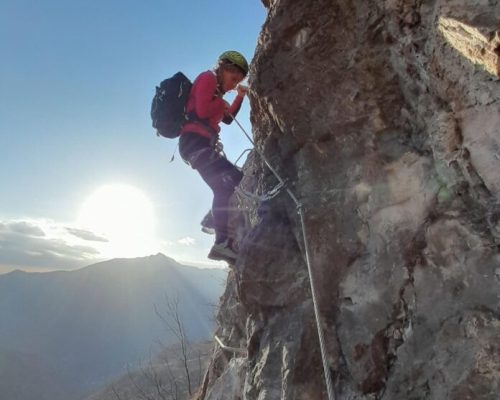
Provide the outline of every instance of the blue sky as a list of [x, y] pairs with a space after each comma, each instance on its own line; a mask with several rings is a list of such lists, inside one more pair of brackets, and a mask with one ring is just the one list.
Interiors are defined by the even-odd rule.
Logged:
[[[157, 138], [152, 131], [149, 113], [154, 86], [180, 69], [193, 80], [199, 72], [212, 68], [219, 53], [229, 49], [239, 50], [251, 60], [266, 12], [260, 0], [230, 1], [222, 0], [202, 1], [70, 1], [49, 0], [45, 1], [0, 0], [0, 147], [2, 151], [0, 162], [0, 263], [4, 270], [14, 267], [28, 269], [71, 268], [85, 264], [104, 255], [95, 245], [104, 242], [89, 240], [89, 235], [68, 234], [68, 229], [80, 229], [77, 223], [84, 201], [101, 187], [119, 184], [131, 186], [145, 195], [154, 208], [155, 230], [158, 250], [183, 261], [203, 263], [213, 238], [200, 233], [198, 223], [211, 205], [211, 193], [199, 176], [177, 157], [173, 163], [168, 163], [177, 141]], [[222, 138], [229, 158], [234, 160], [249, 144], [235, 126], [223, 126]], [[240, 114], [240, 121], [250, 130], [248, 99]], [[87, 256], [78, 258], [79, 249]], [[44, 242], [51, 250], [44, 252]]]

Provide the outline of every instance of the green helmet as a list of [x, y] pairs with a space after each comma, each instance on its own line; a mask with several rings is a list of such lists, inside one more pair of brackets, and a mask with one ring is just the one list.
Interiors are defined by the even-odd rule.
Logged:
[[245, 76], [248, 74], [249, 68], [248, 63], [244, 56], [240, 53], [236, 51], [226, 51], [219, 56], [219, 61], [226, 61], [233, 64], [241, 69]]

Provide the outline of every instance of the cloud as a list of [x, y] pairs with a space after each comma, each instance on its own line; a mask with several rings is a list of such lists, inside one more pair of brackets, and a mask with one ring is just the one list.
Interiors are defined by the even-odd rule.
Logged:
[[[69, 235], [67, 229], [56, 223], [47, 221], [21, 220], [14, 221], [0, 221], [0, 267], [13, 269], [21, 267], [27, 270], [31, 268], [38, 269], [72, 269], [82, 267], [101, 260], [100, 253], [97, 248], [88, 245], [82, 242], [82, 238], [76, 238]], [[100, 238], [88, 231], [88, 237]], [[82, 233], [76, 228], [68, 228], [78, 233]], [[70, 232], [73, 236], [75, 232]]]
[[45, 232], [39, 227], [30, 222], [24, 221], [12, 221], [7, 223], [0, 223], [0, 231], [7, 231], [24, 235], [31, 236], [37, 236], [41, 237], [45, 236]]
[[106, 238], [101, 236], [99, 236], [94, 233], [87, 230], [85, 230], [77, 228], [65, 227], [66, 231], [71, 234], [79, 238], [87, 241], [104, 242], [108, 242], [110, 241]]
[[187, 237], [177, 240], [177, 243], [188, 246], [194, 245], [196, 242], [196, 240], [194, 238], [190, 237]]

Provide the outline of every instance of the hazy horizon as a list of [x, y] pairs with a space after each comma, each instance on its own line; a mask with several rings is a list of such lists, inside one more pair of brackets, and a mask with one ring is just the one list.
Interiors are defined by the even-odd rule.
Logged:
[[[85, 393], [126, 372], [126, 365], [135, 366], [161, 344], [168, 345], [177, 343], [177, 336], [167, 329], [159, 315], [169, 316], [169, 304], [175, 304], [189, 341], [209, 340], [215, 328], [213, 316], [215, 305], [223, 291], [227, 271], [220, 269], [205, 269], [184, 266], [165, 256], [158, 255], [128, 259], [115, 259], [62, 273], [55, 272], [7, 274], [0, 275], [0, 319], [2, 323], [0, 331], [0, 397], [19, 400], [50, 398], [54, 400], [75, 400]], [[54, 395], [60, 389], [64, 389], [61, 395]]]
[[[58, 268], [40, 268], [16, 266], [0, 265], [0, 276], [15, 271], [21, 271], [27, 273], [46, 273], [63, 271], [68, 272], [77, 271], [84, 268], [92, 266], [96, 264], [108, 262], [113, 260], [122, 259], [128, 260], [145, 258], [157, 255], [159, 253], [136, 257], [116, 257], [108, 259], [99, 260], [77, 268], [65, 269], [64, 267]], [[224, 264], [215, 265], [211, 262], [203, 263], [204, 262], [196, 263], [183, 262], [183, 261], [174, 259], [180, 266], [191, 267], [202, 269], [209, 269], [226, 270], [229, 268]], [[173, 258], [166, 254], [159, 252], [169, 258]]]

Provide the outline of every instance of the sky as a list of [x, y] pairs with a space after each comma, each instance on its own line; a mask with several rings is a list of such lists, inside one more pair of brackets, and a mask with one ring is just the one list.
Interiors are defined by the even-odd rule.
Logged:
[[[178, 141], [155, 137], [149, 114], [155, 85], [180, 70], [193, 80], [201, 72], [213, 67], [219, 54], [227, 50], [239, 50], [251, 61], [266, 12], [260, 0], [163, 1], [103, 0], [45, 0], [0, 0], [0, 254], [0, 273], [15, 269], [42, 271], [77, 268], [114, 257], [137, 257], [161, 252], [181, 262], [199, 265], [217, 265], [206, 258], [214, 238], [201, 232], [199, 222], [211, 206], [212, 193], [196, 172], [181, 161], [179, 154], [169, 163]], [[242, 151], [252, 146], [234, 123], [231, 127], [223, 124], [221, 136], [229, 159], [234, 161]], [[250, 131], [248, 98], [237, 119]], [[236, 93], [229, 93], [225, 98], [231, 101]]]

